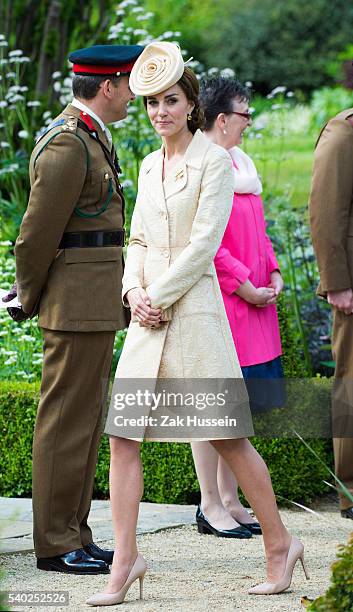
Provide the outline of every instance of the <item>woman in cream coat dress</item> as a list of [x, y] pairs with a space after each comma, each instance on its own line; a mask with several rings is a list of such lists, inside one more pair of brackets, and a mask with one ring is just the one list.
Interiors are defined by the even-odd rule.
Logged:
[[[221, 241], [230, 213], [234, 191], [231, 159], [225, 150], [209, 141], [197, 129], [201, 123], [201, 113], [198, 100], [198, 81], [193, 73], [184, 63], [178, 47], [172, 43], [158, 42], [147, 45], [131, 73], [130, 86], [134, 93], [144, 95], [148, 114], [153, 127], [163, 140], [162, 149], [147, 156], [142, 165], [139, 180], [139, 193], [133, 218], [124, 282], [124, 298], [131, 307], [132, 319], [117, 372], [120, 377], [116, 388], [120, 394], [133, 383], [134, 377], [152, 382], [152, 388], [162, 378], [184, 379], [189, 376], [202, 379], [238, 378], [240, 371], [212, 261]], [[247, 423], [239, 433], [237, 427], [222, 434], [215, 432], [208, 438], [231, 468], [257, 516], [262, 528], [267, 560], [267, 583], [250, 589], [249, 593], [264, 594], [278, 592], [289, 587], [295, 561], [303, 555], [303, 545], [290, 535], [280, 519], [268, 471], [262, 459], [246, 438], [252, 431], [246, 394], [241, 394], [233, 400], [236, 408]], [[144, 430], [138, 435], [128, 434], [114, 424], [115, 406], [111, 403], [105, 432], [110, 435], [111, 460], [110, 477], [110, 493], [114, 531], [118, 546], [115, 551], [109, 582], [104, 592], [90, 597], [86, 603], [95, 606], [121, 603], [132, 583], [139, 578], [141, 598], [143, 580], [147, 566], [137, 549], [136, 530], [139, 504], [143, 491], [143, 481], [139, 447]]]

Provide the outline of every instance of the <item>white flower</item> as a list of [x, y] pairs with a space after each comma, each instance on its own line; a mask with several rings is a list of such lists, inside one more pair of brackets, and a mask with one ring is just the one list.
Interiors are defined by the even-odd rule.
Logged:
[[19, 92], [21, 89], [22, 88], [18, 85], [13, 85], [8, 88], [8, 93], [6, 97], [11, 97], [12, 94], [15, 93]]
[[[181, 32], [177, 31], [175, 33], [174, 31], [174, 36], [179, 37], [182, 35]], [[151, 13], [151, 16], [153, 16], [153, 13]]]
[[53, 87], [54, 91], [58, 92], [61, 91], [61, 83], [59, 81], [55, 81], [57, 82], [54, 82]]
[[290, 97], [288, 98], [294, 97], [294, 92], [290, 91], [288, 91], [286, 95], [288, 97]]
[[251, 88], [253, 84], [252, 81], [246, 81], [245, 84], [246, 87]]
[[148, 32], [146, 30], [142, 29], [138, 29], [134, 30], [134, 35], [138, 36], [141, 35], [143, 36], [148, 34]]
[[174, 33], [171, 31], [167, 31], [162, 34], [163, 38], [170, 38], [174, 36]]
[[25, 97], [20, 94], [15, 94], [9, 101], [13, 104], [15, 104], [17, 102], [25, 100]]
[[284, 93], [285, 92], [287, 88], [284, 86], [278, 86], [271, 91], [271, 92], [273, 96], [274, 96], [280, 93]]
[[0, 125], [0, 129], [4, 128], [5, 126], [5, 124], [1, 122]]
[[16, 77], [16, 73], [14, 72], [8, 72], [6, 75], [7, 78], [14, 78]]
[[0, 108], [6, 108], [8, 105], [6, 101], [5, 100], [1, 100], [3, 101], [0, 101]]
[[125, 15], [125, 11], [121, 9], [117, 9], [119, 10], [116, 10], [116, 14], [118, 17], [123, 16]]
[[63, 82], [64, 86], [67, 87], [71, 87], [72, 85], [72, 79], [70, 77], [66, 77]]
[[0, 40], [0, 47], [6, 47], [8, 46], [8, 42], [5, 40]]
[[2, 141], [1, 140], [0, 145], [3, 148], [9, 148], [10, 146], [10, 144], [8, 142]]
[[261, 139], [263, 137], [261, 133], [256, 133], [255, 139], [256, 138], [257, 139]]
[[4, 365], [11, 365], [15, 363], [16, 363], [16, 357], [11, 357], [7, 359], [4, 363]]
[[39, 101], [35, 100], [33, 101], [28, 101], [27, 104], [28, 107], [40, 107], [41, 105], [41, 103]]
[[140, 7], [141, 6], [137, 6], [131, 9], [131, 13], [139, 13], [144, 11], [144, 8]]
[[271, 107], [272, 110], [280, 110], [278, 109], [282, 108], [281, 104], [273, 104]]
[[47, 125], [47, 126], [51, 124], [52, 122], [52, 118], [49, 116], [45, 121], [45, 125]]
[[2, 34], [0, 34], [0, 41], [5, 40], [5, 36]]
[[25, 56], [23, 56], [18, 58], [18, 62], [23, 63], [29, 63], [31, 61], [29, 57]]
[[21, 88], [20, 86], [20, 91], [22, 92], [26, 92], [28, 91], [28, 87], [26, 86], [22, 86]]
[[226, 68], [221, 70], [221, 75], [225, 77], [234, 77], [235, 75], [235, 73], [233, 69], [229, 68]]
[[23, 139], [27, 139], [29, 135], [28, 131], [25, 130], [21, 130], [18, 132], [18, 136]]
[[18, 57], [23, 55], [23, 51], [19, 49], [15, 50], [13, 50], [8, 53], [8, 56], [11, 57]]
[[1, 241], [0, 244], [0, 246], [10, 246], [12, 245], [11, 241], [5, 240], [6, 241]]
[[126, 179], [122, 184], [123, 188], [128, 188], [133, 187], [133, 181], [132, 181], [128, 179]]
[[55, 80], [61, 77], [62, 73], [59, 71], [55, 71], [52, 75], [52, 79]]
[[[3, 66], [8, 64], [9, 63], [7, 59], [0, 59], [0, 66]], [[1, 42], [0, 45], [1, 47]]]
[[129, 6], [134, 6], [138, 3], [137, 2], [136, 0], [124, 0], [124, 1], [120, 3], [119, 7], [121, 8], [119, 9], [123, 9]]
[[42, 116], [44, 120], [45, 119], [46, 119], [51, 116], [51, 111], [48, 110], [44, 112]]

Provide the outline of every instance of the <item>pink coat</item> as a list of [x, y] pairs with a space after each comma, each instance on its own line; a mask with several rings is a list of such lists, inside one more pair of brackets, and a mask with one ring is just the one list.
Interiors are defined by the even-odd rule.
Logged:
[[279, 268], [271, 242], [267, 234], [262, 201], [260, 196], [252, 194], [239, 194], [235, 193], [230, 218], [220, 247], [215, 258], [215, 265], [235, 346], [241, 367], [267, 362], [282, 354], [278, 320], [276, 306], [272, 305], [265, 308], [258, 308], [239, 297], [233, 292], [248, 279], [257, 287], [269, 285], [270, 279], [270, 273]]

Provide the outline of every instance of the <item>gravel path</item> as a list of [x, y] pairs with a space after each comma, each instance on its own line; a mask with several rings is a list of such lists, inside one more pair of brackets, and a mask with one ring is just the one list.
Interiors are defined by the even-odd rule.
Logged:
[[[265, 612], [303, 611], [300, 598], [305, 595], [313, 599], [323, 592], [329, 584], [330, 566], [335, 558], [337, 544], [346, 542], [353, 527], [352, 522], [340, 517], [336, 504], [322, 503], [317, 509], [319, 516], [299, 510], [282, 510], [281, 515], [286, 525], [304, 542], [306, 549], [306, 559], [311, 580], [307, 582], [299, 564], [296, 566], [291, 590], [284, 594], [266, 597], [252, 596], [247, 595], [248, 586], [261, 582], [264, 576], [262, 537], [254, 537], [248, 541], [222, 539], [211, 536], [199, 536], [195, 526], [185, 526], [139, 536], [140, 551], [149, 563], [144, 585], [144, 601], [138, 601], [138, 581], [131, 589], [124, 604], [119, 607], [119, 612], [138, 610], [145, 612], [198, 612], [203, 611], [222, 612], [238, 610], [242, 612], [254, 611]], [[36, 570], [34, 553], [2, 555], [5, 579], [1, 589], [16, 590], [69, 590], [70, 602], [66, 607], [15, 607], [17, 611], [78, 612], [100, 609], [87, 607], [84, 602], [88, 596], [103, 589], [107, 576], [75, 576]], [[108, 548], [113, 542], [105, 542]]]

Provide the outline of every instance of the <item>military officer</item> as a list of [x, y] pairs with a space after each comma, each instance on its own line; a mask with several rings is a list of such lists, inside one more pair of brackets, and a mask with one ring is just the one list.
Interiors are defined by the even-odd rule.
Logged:
[[[114, 552], [100, 549], [92, 540], [92, 533], [87, 521], [90, 508], [102, 422], [102, 411], [111, 364], [116, 330], [126, 327], [126, 318], [121, 301], [122, 249], [124, 242], [124, 201], [118, 175], [118, 161], [107, 124], [127, 117], [127, 104], [135, 98], [128, 86], [130, 72], [135, 61], [143, 50], [142, 46], [99, 45], [73, 52], [69, 58], [73, 65], [73, 100], [53, 122], [37, 142], [30, 160], [31, 190], [28, 205], [15, 246], [17, 291], [22, 308], [10, 311], [14, 318], [20, 320], [38, 314], [44, 342], [44, 357], [40, 398], [33, 442], [33, 504], [35, 549], [38, 569], [83, 574], [108, 573]], [[16, 287], [8, 297], [14, 297]]]
[[320, 274], [319, 295], [326, 297], [333, 310], [333, 333], [332, 344], [333, 354], [336, 364], [332, 399], [333, 419], [334, 453], [336, 474], [346, 489], [340, 489], [340, 497], [341, 516], [353, 519], [353, 107], [340, 113], [328, 122], [321, 134], [316, 147], [310, 201], [310, 212], [312, 236]]

